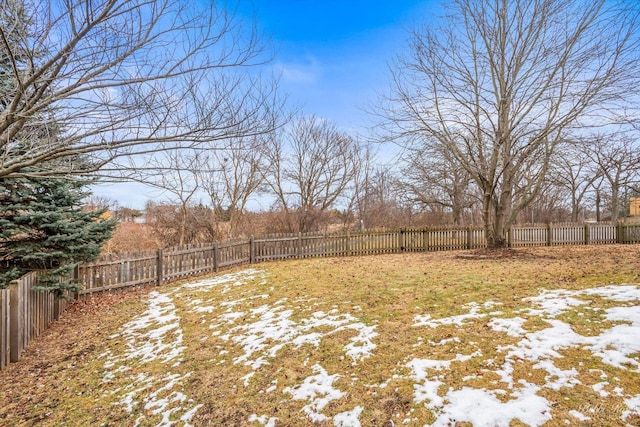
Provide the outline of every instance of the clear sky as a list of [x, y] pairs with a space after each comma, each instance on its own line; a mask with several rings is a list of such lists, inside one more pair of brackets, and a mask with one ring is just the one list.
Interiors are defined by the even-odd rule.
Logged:
[[[281, 87], [288, 97], [292, 105], [300, 107], [304, 114], [314, 114], [333, 121], [344, 131], [353, 135], [366, 134], [372, 120], [363, 109], [375, 102], [377, 92], [384, 92], [389, 86], [388, 64], [404, 47], [410, 30], [442, 13], [439, 0], [238, 0], [236, 15], [246, 21], [255, 20], [260, 31], [270, 39], [275, 51], [275, 57], [271, 66], [281, 77]], [[97, 187], [93, 193], [117, 200], [123, 206], [141, 209], [148, 199], [163, 198], [156, 192], [139, 185], [119, 184]]]
[[376, 92], [388, 87], [388, 63], [404, 45], [410, 30], [420, 23], [424, 22], [435, 12], [439, 2], [434, 0], [240, 0], [239, 15], [249, 18], [254, 15], [260, 29], [270, 37], [276, 50], [274, 65], [275, 70], [281, 72], [282, 87], [294, 104], [300, 105], [306, 114], [316, 114], [334, 121], [346, 131], [362, 132], [369, 119], [362, 109], [375, 99]]

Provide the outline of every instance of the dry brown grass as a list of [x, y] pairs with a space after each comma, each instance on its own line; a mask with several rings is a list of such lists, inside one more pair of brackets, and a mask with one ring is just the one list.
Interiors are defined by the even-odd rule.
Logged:
[[[483, 312], [500, 311], [499, 317], [513, 317], [531, 305], [522, 299], [539, 295], [541, 288], [574, 290], [640, 281], [640, 246], [610, 246], [521, 249], [496, 258], [483, 253], [450, 252], [405, 254], [354, 258], [300, 260], [257, 265], [264, 274], [243, 286], [213, 287], [206, 291], [179, 287], [179, 283], [159, 290], [171, 293], [179, 319], [185, 348], [180, 365], [118, 361], [115, 367], [105, 367], [105, 352], [120, 354], [126, 350], [126, 341], [120, 334], [124, 324], [147, 309], [146, 290], [101, 297], [75, 306], [26, 350], [21, 361], [0, 372], [0, 425], [131, 425], [142, 416], [141, 425], [157, 425], [162, 417], [139, 405], [129, 412], [118, 402], [140, 373], [158, 378], [168, 372], [182, 376], [181, 392], [199, 406], [191, 424], [224, 426], [259, 425], [248, 421], [252, 414], [278, 418], [277, 425], [302, 426], [311, 424], [302, 411], [308, 401], [294, 400], [289, 392], [313, 374], [314, 363], [320, 365], [330, 374], [340, 374], [332, 386], [345, 392], [344, 398], [333, 400], [320, 412], [329, 416], [362, 407], [360, 422], [365, 426], [414, 425], [434, 423], [436, 414], [414, 399], [415, 385], [407, 365], [412, 359], [449, 360], [479, 351], [483, 356], [451, 364], [451, 369], [441, 371], [441, 396], [450, 388], [506, 389], [493, 367], [505, 362], [500, 346], [514, 345], [519, 340], [487, 327], [488, 317], [466, 320], [464, 327], [446, 324], [437, 328], [415, 327], [415, 316], [429, 314], [434, 320], [469, 313], [469, 304], [490, 301], [501, 304]], [[253, 310], [266, 306], [292, 310], [287, 320], [301, 325], [316, 312], [350, 314], [363, 324], [376, 327], [375, 347], [371, 356], [355, 362], [343, 351], [355, 334], [351, 329], [333, 332], [329, 326], [318, 329], [326, 334], [318, 344], [284, 345], [257, 370], [235, 361], [246, 352], [240, 344], [223, 336], [238, 334], [238, 327], [260, 320]], [[578, 423], [568, 412], [575, 409], [591, 416], [593, 425], [621, 425], [620, 416], [627, 407], [613, 389], [618, 386], [628, 395], [640, 395], [640, 373], [612, 367], [582, 348], [561, 349], [562, 359], [554, 360], [561, 369], [577, 368], [580, 385], [555, 390], [544, 388], [539, 393], [552, 403], [550, 426], [566, 425], [565, 420]], [[614, 324], [602, 321], [602, 311], [569, 311], [557, 317], [583, 336], [594, 336]], [[526, 361], [515, 366], [513, 377], [544, 387], [547, 372]], [[543, 330], [548, 324], [532, 315], [523, 326], [530, 332]], [[245, 317], [224, 323], [221, 314], [234, 301], [233, 311]], [[589, 306], [607, 309], [613, 302], [594, 295]], [[120, 366], [128, 369], [105, 382], [105, 373]], [[606, 380], [607, 397], [600, 396], [592, 386]], [[193, 308], [206, 306], [215, 308], [210, 314]], [[626, 422], [637, 423], [639, 417], [629, 417]], [[508, 393], [500, 397], [504, 402], [512, 398]], [[318, 426], [333, 425], [330, 418]], [[148, 393], [161, 386], [154, 382]]]
[[162, 242], [154, 234], [152, 229], [149, 225], [144, 223], [124, 222], [119, 222], [117, 225], [112, 237], [103, 247], [102, 254], [119, 254], [129, 252], [151, 251], [163, 247]]

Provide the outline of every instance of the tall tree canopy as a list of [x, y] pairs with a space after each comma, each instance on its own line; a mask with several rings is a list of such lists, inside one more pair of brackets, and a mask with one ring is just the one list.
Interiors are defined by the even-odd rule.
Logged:
[[507, 243], [506, 232], [517, 216], [540, 192], [550, 163], [559, 146], [587, 128], [601, 127], [620, 118], [620, 112], [636, 112], [640, 72], [638, 21], [638, 6], [630, 2], [559, 0], [452, 0], [442, 27], [417, 29], [411, 35], [408, 51], [393, 64], [393, 89], [385, 112], [395, 136], [413, 144], [437, 145], [450, 154], [458, 167], [466, 171], [477, 186], [482, 198], [485, 233], [489, 247], [504, 247]]

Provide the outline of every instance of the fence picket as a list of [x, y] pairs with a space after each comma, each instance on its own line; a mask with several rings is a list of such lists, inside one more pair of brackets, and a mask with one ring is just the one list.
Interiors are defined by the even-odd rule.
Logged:
[[0, 369], [3, 369], [6, 365], [10, 363], [10, 359], [9, 355], [10, 349], [10, 308], [9, 303], [10, 293], [10, 289], [1, 289], [0, 292]]

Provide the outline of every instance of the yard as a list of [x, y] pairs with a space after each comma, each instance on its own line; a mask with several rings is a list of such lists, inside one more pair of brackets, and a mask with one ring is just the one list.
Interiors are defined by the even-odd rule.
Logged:
[[0, 372], [0, 425], [83, 425], [343, 426], [460, 425], [489, 426], [640, 425], [640, 245], [609, 245], [520, 249], [502, 253], [460, 251], [287, 261], [261, 264], [171, 285], [100, 297], [73, 305], [63, 318], [27, 348], [21, 361]]

